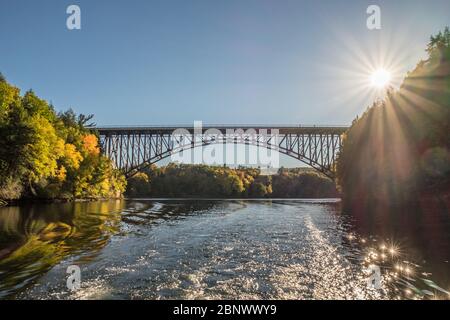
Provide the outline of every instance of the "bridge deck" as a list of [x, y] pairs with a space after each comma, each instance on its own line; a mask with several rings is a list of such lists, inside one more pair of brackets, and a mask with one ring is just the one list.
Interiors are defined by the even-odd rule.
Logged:
[[[269, 133], [271, 129], [278, 129], [280, 134], [342, 134], [349, 128], [346, 126], [307, 126], [297, 125], [299, 126], [291, 125], [204, 125], [201, 127], [203, 132], [209, 129], [218, 129], [221, 133], [225, 133], [229, 130], [243, 129], [245, 131], [249, 129], [254, 129], [258, 132], [261, 130], [268, 130]], [[182, 125], [179, 126], [169, 125], [167, 126], [104, 126], [94, 127], [93, 129], [97, 130], [101, 135], [126, 134], [136, 133], [151, 134], [170, 134], [177, 129], [184, 129], [192, 133], [195, 129], [199, 130], [199, 128], [195, 128], [191, 125], [184, 126]]]

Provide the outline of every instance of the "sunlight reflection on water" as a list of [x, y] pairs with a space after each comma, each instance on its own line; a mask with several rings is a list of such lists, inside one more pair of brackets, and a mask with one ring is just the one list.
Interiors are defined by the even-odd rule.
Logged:
[[[307, 299], [424, 299], [450, 298], [446, 288], [450, 283], [436, 284], [447, 276], [430, 272], [431, 265], [415, 261], [411, 249], [393, 240], [358, 234], [352, 220], [340, 214], [339, 204], [334, 200], [281, 200], [237, 200], [139, 200], [58, 205], [36, 206], [27, 209], [14, 207], [0, 209], [0, 251], [4, 255], [0, 263], [0, 297], [51, 299]], [[82, 272], [82, 285], [79, 291], [71, 294], [65, 286], [67, 277], [66, 268], [72, 264], [80, 265]], [[368, 274], [366, 270], [373, 263], [381, 268], [381, 288], [375, 289], [367, 285]]]

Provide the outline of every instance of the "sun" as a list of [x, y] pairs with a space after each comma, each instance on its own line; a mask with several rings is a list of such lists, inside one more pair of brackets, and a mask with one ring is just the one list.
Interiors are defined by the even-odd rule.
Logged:
[[386, 70], [381, 68], [376, 70], [372, 73], [370, 77], [371, 85], [381, 89], [382, 88], [384, 88], [389, 85], [389, 84], [391, 80], [391, 74], [390, 72]]

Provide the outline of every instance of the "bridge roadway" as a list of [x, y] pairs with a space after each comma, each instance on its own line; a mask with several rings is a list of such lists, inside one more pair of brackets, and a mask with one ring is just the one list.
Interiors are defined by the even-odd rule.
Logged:
[[[216, 125], [201, 125], [202, 133], [209, 129], [216, 129], [225, 134], [227, 130], [234, 130], [241, 129], [245, 131], [249, 129], [254, 129], [258, 134], [260, 130], [265, 130], [278, 129], [280, 135], [289, 134], [342, 134], [349, 128], [348, 126], [298, 125], [251, 125], [247, 124], [237, 125], [235, 124], [231, 125], [220, 124]], [[161, 125], [152, 125], [150, 126], [104, 126], [94, 127], [99, 133], [100, 135], [115, 134], [139, 133], [152, 134], [171, 134], [175, 130], [181, 128], [193, 133], [195, 129], [193, 125], [169, 125], [165, 126]], [[200, 131], [200, 127], [196, 129]]]

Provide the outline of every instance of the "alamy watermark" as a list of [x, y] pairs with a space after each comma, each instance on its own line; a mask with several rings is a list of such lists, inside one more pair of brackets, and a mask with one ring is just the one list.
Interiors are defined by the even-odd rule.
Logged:
[[209, 127], [205, 130], [202, 125], [202, 121], [195, 121], [193, 128], [189, 129], [183, 128], [179, 128], [173, 131], [172, 135], [173, 147], [173, 151], [171, 155], [171, 161], [175, 162], [214, 165], [257, 165], [262, 167], [279, 168], [279, 130], [266, 128], [213, 128]]
[[67, 288], [71, 291], [75, 291], [80, 289], [81, 287], [81, 270], [79, 266], [75, 265], [71, 265], [67, 267], [66, 273], [69, 274], [69, 275], [66, 282], [67, 286]]
[[[66, 20], [66, 26], [68, 30], [81, 30], [81, 9], [79, 5], [72, 4], [67, 7], [66, 12], [69, 15]], [[366, 10], [366, 14], [370, 15], [366, 19], [366, 25], [369, 30], [377, 30], [381, 29], [381, 10], [380, 6], [376, 5], [369, 5]]]
[[381, 289], [381, 271], [379, 266], [372, 264], [367, 268], [367, 272], [369, 273], [369, 276], [367, 280], [367, 284], [368, 288], [377, 290]]
[[381, 29], [381, 10], [379, 6], [377, 5], [370, 5], [369, 7], [368, 5], [366, 12], [369, 16], [366, 21], [366, 25], [369, 30], [377, 30]]
[[66, 12], [69, 16], [67, 17], [66, 22], [67, 29], [72, 30], [80, 30], [81, 28], [81, 8], [77, 5], [69, 5], [66, 10]]

